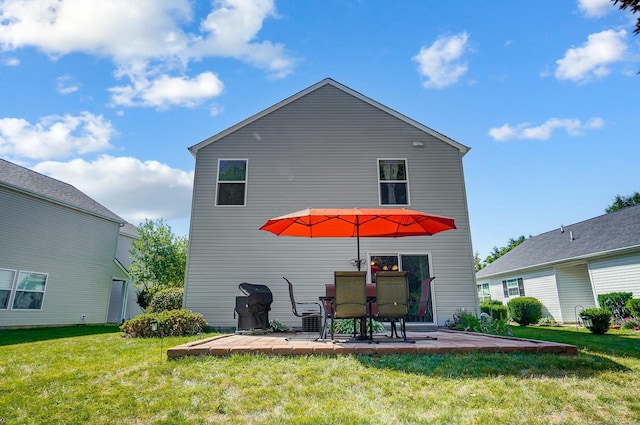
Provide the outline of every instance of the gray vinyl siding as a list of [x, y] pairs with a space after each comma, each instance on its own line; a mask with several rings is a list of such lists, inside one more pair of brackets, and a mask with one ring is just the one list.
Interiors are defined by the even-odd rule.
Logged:
[[558, 319], [565, 323], [575, 323], [577, 319], [576, 314], [583, 308], [588, 308], [596, 306], [588, 270], [586, 264], [575, 264], [556, 268], [556, 278], [557, 282], [558, 298], [560, 302], [562, 317]]
[[594, 289], [597, 294], [601, 294], [615, 292], [632, 292], [635, 298], [640, 297], [640, 253], [631, 254], [594, 260], [589, 263], [589, 268]]
[[[522, 277], [525, 296], [537, 298], [543, 305], [543, 316], [551, 317], [558, 321], [561, 316], [561, 311], [557, 296], [555, 275], [553, 269], [545, 269], [532, 272], [495, 276], [490, 279], [490, 290], [492, 299], [499, 300], [506, 305], [509, 301], [518, 296], [505, 297], [503, 289], [503, 280], [517, 279]], [[477, 280], [479, 283], [486, 282], [486, 278]]]
[[[431, 253], [435, 286], [433, 293], [440, 325], [458, 309], [477, 310], [477, 301], [461, 154], [458, 149], [332, 86], [324, 86], [316, 91], [282, 107], [197, 151], [185, 295], [185, 306], [204, 315], [210, 324], [217, 327], [234, 327], [233, 307], [238, 284], [245, 282], [267, 284], [275, 295], [270, 318], [299, 327], [299, 320], [292, 315], [284, 275], [294, 283], [298, 300], [316, 301], [324, 290], [324, 284], [332, 281], [334, 270], [354, 270], [349, 261], [356, 256], [356, 239], [315, 239], [280, 237], [257, 229], [270, 218], [309, 207], [379, 207], [377, 161], [381, 158], [406, 158], [409, 172], [410, 208], [455, 218], [458, 229], [427, 237], [412, 237], [395, 239], [361, 238], [361, 252], [364, 259], [368, 252]], [[214, 207], [218, 158], [248, 158], [248, 186], [246, 207]], [[412, 147], [412, 141], [423, 141], [424, 148]]]
[[0, 225], [2, 238], [0, 242], [0, 268], [48, 273], [48, 278], [42, 310], [0, 310], [0, 326], [28, 326], [74, 324], [83, 323], [82, 314], [86, 315], [85, 323], [105, 323], [112, 278], [114, 271], [114, 262], [119, 223], [0, 187]]

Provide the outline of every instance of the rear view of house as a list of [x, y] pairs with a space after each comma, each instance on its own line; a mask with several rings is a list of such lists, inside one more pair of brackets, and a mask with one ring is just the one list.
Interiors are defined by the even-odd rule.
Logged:
[[491, 298], [507, 302], [514, 297], [529, 296], [539, 299], [543, 305], [543, 314], [559, 322], [574, 323], [581, 309], [598, 306], [598, 294], [617, 292], [631, 292], [635, 298], [640, 297], [640, 206], [625, 208], [617, 212], [603, 215], [582, 222], [560, 227], [527, 240], [477, 273], [477, 285], [480, 298]]
[[[0, 327], [106, 323], [113, 281], [118, 281], [122, 287], [128, 285], [129, 277], [122, 262], [116, 261], [117, 244], [124, 220], [71, 185], [62, 182], [0, 159]], [[126, 306], [120, 300], [117, 321], [121, 320]]]
[[274, 294], [270, 318], [298, 328], [301, 320], [292, 314], [285, 276], [294, 283], [297, 300], [317, 301], [324, 292], [325, 284], [333, 281], [334, 271], [357, 270], [356, 239], [280, 237], [258, 230], [268, 219], [307, 208], [408, 208], [454, 218], [457, 229], [430, 236], [394, 238], [361, 238], [360, 247], [371, 280], [371, 270], [387, 268], [409, 271], [411, 290], [420, 290], [420, 281], [433, 275], [428, 315], [414, 319], [430, 325], [442, 325], [459, 307], [476, 312], [477, 302], [462, 159], [469, 148], [331, 79], [326, 79], [190, 148], [196, 160], [192, 212], [185, 289], [185, 307], [204, 315], [212, 327], [235, 328], [234, 299], [238, 285], [244, 282], [267, 285]]

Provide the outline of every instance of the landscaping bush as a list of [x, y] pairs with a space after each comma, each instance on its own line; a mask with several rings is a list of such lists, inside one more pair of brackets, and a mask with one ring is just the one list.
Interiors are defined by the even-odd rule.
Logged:
[[532, 297], [519, 297], [511, 300], [507, 303], [508, 311], [512, 319], [520, 325], [525, 326], [537, 323], [542, 317], [542, 305], [540, 301]]
[[458, 310], [445, 324], [450, 329], [498, 335], [511, 335], [511, 330], [506, 319], [495, 319], [490, 317], [484, 318], [479, 318], [474, 314], [466, 312], [462, 310]]
[[156, 292], [152, 297], [147, 312], [154, 312], [158, 313], [163, 311], [176, 310], [182, 309], [183, 303], [183, 288], [168, 288]]
[[640, 330], [640, 319], [632, 318], [624, 318], [621, 324], [621, 329], [627, 329]]
[[[192, 312], [189, 310], [172, 310], [156, 313], [147, 313], [139, 315], [128, 321], [123, 324], [120, 329], [124, 336], [145, 338], [150, 337], [159, 337], [193, 335], [202, 333], [207, 323], [201, 314]], [[154, 332], [152, 324], [157, 324], [157, 328]]]
[[610, 327], [612, 314], [609, 310], [602, 308], [590, 308], [583, 310], [580, 314], [581, 317], [589, 317], [591, 320], [591, 326], [587, 327], [592, 333], [597, 334], [603, 334], [607, 332]]
[[636, 319], [640, 320], [640, 298], [632, 298], [634, 299], [629, 299], [625, 305], [625, 307], [631, 316]]
[[[336, 319], [334, 326], [334, 332], [340, 334], [354, 334], [354, 319]], [[385, 332], [384, 324], [374, 320], [372, 326], [372, 332], [374, 333]], [[368, 334], [370, 329], [369, 320], [366, 321], [367, 327], [367, 332]], [[358, 328], [355, 333], [359, 333], [359, 323]], [[330, 332], [330, 327], [328, 329]]]
[[614, 324], [620, 324], [623, 319], [628, 316], [625, 306], [628, 300], [632, 299], [632, 292], [611, 292], [613, 293], [601, 294], [598, 295], [598, 300], [600, 307], [605, 309], [611, 312]]
[[507, 319], [508, 315], [507, 314], [507, 308], [501, 301], [497, 300], [487, 300], [480, 303], [480, 308], [481, 312], [487, 313], [492, 317], [497, 320], [503, 319]]

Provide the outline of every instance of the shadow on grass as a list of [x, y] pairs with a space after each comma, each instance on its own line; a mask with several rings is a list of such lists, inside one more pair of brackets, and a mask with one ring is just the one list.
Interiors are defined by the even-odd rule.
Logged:
[[577, 329], [574, 327], [540, 327], [536, 326], [524, 327], [514, 326], [512, 328], [513, 336], [521, 338], [534, 339], [555, 342], [559, 342], [574, 345], [580, 350], [599, 354], [610, 355], [624, 357], [632, 357], [640, 359], [640, 332], [635, 332], [628, 330], [609, 330], [605, 335], [596, 335], [583, 328]]
[[4, 329], [0, 330], [0, 346], [4, 346], [65, 338], [92, 335], [118, 333], [120, 328], [116, 325], [77, 325], [77, 326], [42, 328], [16, 329]]
[[625, 372], [631, 369], [611, 360], [596, 355], [582, 354], [572, 356], [553, 354], [510, 353], [506, 354], [496, 353], [472, 353], [468, 354], [424, 355], [420, 356], [410, 355], [380, 356], [361, 356], [357, 358], [364, 366], [432, 377], [453, 378], [479, 378], [505, 376], [512, 376], [524, 378], [533, 377], [562, 378], [567, 377], [576, 377], [585, 378], [598, 375], [604, 372]]

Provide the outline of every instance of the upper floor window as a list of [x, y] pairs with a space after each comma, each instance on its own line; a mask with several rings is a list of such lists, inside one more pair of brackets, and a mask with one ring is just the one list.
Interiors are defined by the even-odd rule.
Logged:
[[408, 179], [406, 161], [405, 159], [378, 159], [378, 170], [380, 201], [380, 205], [409, 205], [409, 200]]
[[248, 160], [244, 159], [219, 159], [218, 164], [218, 177], [217, 188], [216, 205], [221, 206], [242, 206], [246, 205], [247, 178], [247, 170]]

